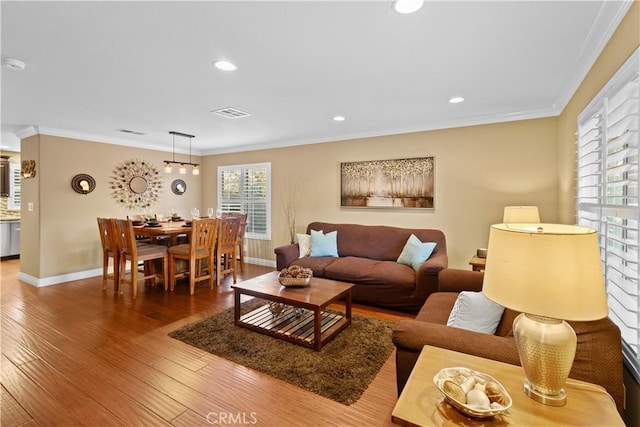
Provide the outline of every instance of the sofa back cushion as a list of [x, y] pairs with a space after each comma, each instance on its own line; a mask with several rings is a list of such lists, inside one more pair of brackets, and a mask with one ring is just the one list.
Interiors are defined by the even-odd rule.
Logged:
[[338, 255], [342, 257], [347, 256], [362, 257], [379, 260], [396, 261], [400, 255], [409, 237], [413, 234], [423, 242], [432, 242], [437, 243], [432, 256], [440, 252], [446, 253], [446, 241], [444, 233], [440, 230], [426, 229], [411, 229], [387, 226], [350, 224], [336, 224], [320, 222], [311, 222], [306, 229], [309, 235], [311, 230], [322, 230], [326, 233], [337, 230], [337, 239]]

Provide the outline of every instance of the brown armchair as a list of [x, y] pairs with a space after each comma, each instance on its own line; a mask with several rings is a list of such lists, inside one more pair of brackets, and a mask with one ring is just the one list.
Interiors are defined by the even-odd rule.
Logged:
[[[403, 320], [394, 325], [392, 339], [396, 347], [396, 371], [398, 394], [400, 394], [424, 345], [434, 346], [516, 365], [520, 363], [512, 331], [513, 320], [519, 313], [506, 308], [494, 336], [446, 326], [448, 318], [459, 292], [465, 290], [478, 291], [482, 289], [483, 273], [456, 269], [444, 269], [439, 274], [439, 290], [429, 296], [414, 320]], [[615, 401], [619, 412], [623, 412], [623, 374], [621, 337], [619, 329], [609, 318], [588, 322], [569, 322], [575, 331], [578, 339], [576, 354], [569, 377], [597, 384], [605, 388]]]

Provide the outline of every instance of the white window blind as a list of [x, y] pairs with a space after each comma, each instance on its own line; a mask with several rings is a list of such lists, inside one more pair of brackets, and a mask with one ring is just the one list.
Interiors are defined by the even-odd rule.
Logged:
[[625, 362], [640, 382], [640, 358], [639, 353], [640, 331], [639, 268], [640, 261], [639, 236], [640, 209], [638, 201], [639, 173], [639, 54], [638, 49], [578, 117], [577, 166], [577, 223], [598, 230], [609, 305], [609, 316], [621, 329]]
[[218, 207], [224, 212], [241, 212], [247, 214], [247, 226], [245, 232], [246, 238], [269, 240], [271, 237], [270, 210], [270, 163], [226, 166], [218, 166]]
[[7, 210], [20, 210], [21, 204], [21, 171], [20, 164], [16, 163], [11, 163], [10, 166], [10, 177], [9, 175], [10, 183], [9, 181], [10, 187], [9, 196], [7, 202]]

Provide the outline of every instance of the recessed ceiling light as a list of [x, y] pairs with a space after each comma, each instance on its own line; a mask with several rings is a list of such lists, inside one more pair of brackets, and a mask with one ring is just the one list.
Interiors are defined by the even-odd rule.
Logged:
[[465, 99], [462, 97], [453, 97], [449, 99], [448, 102], [454, 104], [463, 102]]
[[335, 121], [344, 121], [347, 119], [343, 116], [337, 115], [339, 116], [334, 116], [333, 119]]
[[413, 13], [419, 10], [424, 4], [424, 0], [394, 0], [392, 4], [393, 9], [397, 12], [403, 14], [408, 14]]
[[23, 61], [17, 59], [11, 58], [2, 58], [2, 66], [5, 68], [12, 70], [21, 71], [25, 69], [26, 65]]
[[237, 70], [238, 67], [234, 64], [228, 61], [224, 60], [222, 60], [214, 62], [214, 66], [220, 70], [227, 71], [233, 71]]

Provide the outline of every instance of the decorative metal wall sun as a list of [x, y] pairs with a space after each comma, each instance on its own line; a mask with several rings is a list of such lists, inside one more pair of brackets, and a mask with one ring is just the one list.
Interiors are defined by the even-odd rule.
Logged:
[[158, 201], [162, 186], [162, 182], [159, 176], [159, 170], [152, 164], [143, 160], [131, 159], [122, 162], [114, 169], [110, 184], [112, 197], [121, 205], [129, 210], [149, 208]]

